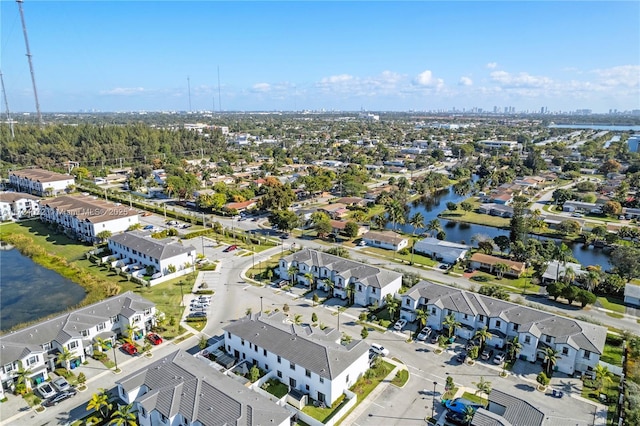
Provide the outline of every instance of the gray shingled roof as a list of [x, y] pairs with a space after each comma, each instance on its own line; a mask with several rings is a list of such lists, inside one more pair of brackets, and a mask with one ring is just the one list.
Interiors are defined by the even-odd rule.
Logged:
[[138, 397], [137, 401], [148, 411], [156, 410], [169, 418], [179, 413], [192, 422], [197, 421], [206, 426], [229, 425], [238, 425], [281, 424], [291, 417], [290, 412], [251, 390], [227, 376], [207, 366], [186, 352], [179, 350], [116, 382], [128, 392], [145, 385], [150, 391]]
[[388, 285], [402, 275], [402, 274], [340, 257], [319, 251], [310, 249], [304, 249], [283, 258], [288, 263], [296, 262], [299, 264], [303, 263], [310, 267], [312, 266], [323, 267], [335, 272], [347, 280], [353, 277], [356, 282], [360, 282], [366, 285], [378, 288], [382, 288]]
[[25, 178], [29, 179], [33, 181], [46, 182], [52, 182], [65, 180], [74, 179], [74, 176], [53, 172], [43, 169], [33, 168], [35, 169], [30, 169], [14, 170], [9, 173], [18, 177]]
[[341, 335], [339, 331], [329, 328], [322, 330], [306, 326], [296, 326], [285, 322], [285, 316], [280, 313], [275, 313], [268, 316], [259, 314], [242, 318], [224, 327], [224, 331], [228, 332], [269, 351], [324, 378], [333, 379], [343, 372], [364, 354], [368, 352], [369, 346], [361, 340], [355, 340], [348, 346], [341, 345], [339, 342]]
[[493, 389], [489, 395], [489, 409], [494, 404], [504, 407], [504, 413], [500, 416], [493, 415], [485, 410], [479, 409], [474, 416], [472, 422], [472, 426], [492, 426], [496, 425], [529, 426], [542, 426], [544, 419], [544, 413], [525, 401], [496, 389]]
[[17, 192], [0, 192], [0, 202], [12, 203], [18, 200], [23, 199], [35, 200], [39, 200], [42, 198], [27, 193]]
[[74, 216], [81, 220], [86, 220], [92, 223], [99, 223], [130, 216], [137, 216], [137, 211], [127, 206], [120, 205], [96, 198], [88, 196], [60, 196], [55, 198], [41, 201], [41, 207], [48, 207], [56, 209], [60, 212]]
[[111, 316], [122, 315], [129, 318], [135, 312], [143, 311], [154, 306], [152, 302], [132, 292], [125, 293], [42, 322], [0, 337], [0, 358], [6, 363], [23, 357], [26, 353], [42, 351], [42, 345], [55, 340], [62, 344], [73, 338], [81, 338], [80, 332], [108, 320]]
[[601, 355], [606, 337], [606, 328], [597, 325], [559, 316], [498, 299], [422, 280], [403, 295], [416, 300], [424, 298], [431, 304], [458, 312], [476, 315], [484, 315], [488, 317], [499, 317], [509, 322], [520, 325], [519, 332], [530, 332], [539, 337], [541, 333], [554, 337], [558, 343], [566, 343], [577, 349], [584, 349]]
[[171, 238], [159, 239], [152, 238], [149, 233], [141, 231], [130, 231], [110, 236], [109, 240], [113, 241], [131, 249], [145, 254], [153, 259], [163, 260], [196, 250], [192, 245], [183, 245], [177, 240]]

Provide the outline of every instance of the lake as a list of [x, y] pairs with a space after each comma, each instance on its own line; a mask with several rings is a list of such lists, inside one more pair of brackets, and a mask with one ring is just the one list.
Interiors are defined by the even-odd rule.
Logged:
[[[446, 234], [446, 241], [473, 245], [471, 241], [474, 235], [481, 234], [494, 238], [499, 235], [509, 235], [509, 230], [486, 226], [439, 219], [443, 230]], [[409, 203], [409, 218], [418, 211], [423, 215], [425, 223], [437, 218], [438, 214], [446, 209], [447, 202], [459, 203], [469, 197], [454, 193], [453, 187], [449, 188], [442, 190], [425, 200], [419, 199]], [[602, 250], [591, 247], [587, 248], [581, 243], [566, 244], [572, 249], [573, 255], [583, 266], [594, 265], [600, 265], [604, 271], [611, 268], [609, 261], [609, 255]], [[403, 225], [397, 225], [397, 229], [410, 234], [414, 231], [413, 226], [407, 224]], [[423, 229], [418, 229], [416, 234], [427, 231]], [[387, 224], [386, 229], [392, 229], [392, 224]], [[559, 244], [560, 240], [555, 240]]]
[[53, 271], [36, 264], [33, 260], [23, 255], [16, 249], [0, 250], [0, 330], [7, 330], [18, 324], [35, 320], [60, 312], [81, 302], [86, 294], [84, 288], [77, 284]]
[[551, 125], [547, 127], [552, 128], [580, 129], [600, 130], [613, 131], [627, 132], [625, 131], [640, 131], [640, 126], [636, 125], [604, 125], [582, 124], [564, 124], [560, 125]]

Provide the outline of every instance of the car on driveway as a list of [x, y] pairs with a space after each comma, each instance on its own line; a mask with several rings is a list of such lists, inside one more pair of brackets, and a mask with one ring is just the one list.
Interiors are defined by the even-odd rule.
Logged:
[[421, 341], [425, 341], [429, 336], [431, 333], [431, 328], [427, 326], [428, 327], [424, 327], [420, 332], [417, 337], [417, 340]]
[[206, 319], [207, 316], [206, 312], [200, 311], [196, 312], [193, 312], [187, 315], [186, 319]]
[[145, 212], [141, 215], [144, 217], [147, 217], [152, 215], [152, 213], [150, 212]]
[[505, 353], [501, 352], [498, 352], [493, 359], [493, 363], [498, 365], [502, 364], [505, 360]]
[[456, 358], [456, 361], [460, 363], [464, 363], [464, 360], [465, 362], [467, 356], [467, 352], [465, 351], [459, 353]]
[[67, 390], [69, 391], [60, 392], [45, 400], [42, 404], [45, 407], [49, 407], [54, 406], [65, 400], [70, 398], [76, 395], [77, 391], [74, 389]]
[[223, 250], [225, 252], [231, 252], [239, 248], [238, 247], [238, 246], [234, 244], [235, 245], [231, 245]]
[[163, 341], [161, 337], [156, 333], [151, 333], [147, 334], [147, 339], [150, 343], [154, 345], [158, 345], [162, 343]]
[[447, 411], [445, 417], [446, 421], [455, 425], [465, 426], [468, 424], [465, 420], [465, 414], [453, 411]]
[[137, 354], [139, 352], [138, 351], [135, 345], [131, 343], [127, 342], [121, 346], [122, 350], [132, 356]]
[[145, 226], [144, 226], [143, 230], [153, 230], [154, 228], [154, 226], [152, 225], [147, 225]]
[[489, 360], [493, 357], [494, 351], [493, 349], [486, 349], [482, 352], [481, 357], [484, 360]]
[[430, 343], [434, 344], [438, 343], [439, 338], [439, 334], [437, 332], [433, 332], [430, 339]]
[[450, 411], [460, 413], [464, 413], [465, 409], [469, 406], [476, 410], [479, 408], [483, 408], [483, 406], [463, 398], [456, 398], [453, 400], [447, 400], [445, 403], [445, 407]]
[[385, 357], [389, 355], [389, 350], [385, 348], [381, 345], [376, 343], [372, 343], [370, 349], [370, 351], [377, 354]]
[[394, 329], [397, 331], [402, 331], [405, 326], [406, 326], [407, 322], [407, 320], [403, 319], [399, 319], [394, 325]]
[[64, 377], [59, 377], [59, 378], [53, 381], [52, 382], [53, 386], [55, 387], [58, 392], [62, 392], [67, 391], [71, 389], [70, 385]]
[[479, 343], [473, 340], [468, 340], [465, 346], [465, 348], [467, 351], [471, 349], [472, 347], [479, 346]]
[[56, 390], [53, 387], [49, 382], [44, 382], [37, 386], [37, 390], [40, 395], [45, 399], [52, 397], [56, 394]]

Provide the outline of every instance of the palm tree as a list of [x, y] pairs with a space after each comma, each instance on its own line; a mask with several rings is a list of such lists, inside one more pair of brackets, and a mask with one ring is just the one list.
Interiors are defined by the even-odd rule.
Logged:
[[138, 329], [137, 325], [129, 324], [126, 326], [126, 330], [127, 338], [130, 340], [132, 340], [135, 333]]
[[58, 354], [57, 359], [61, 366], [63, 366], [68, 373], [69, 371], [69, 361], [74, 358], [75, 355], [65, 347], [63, 347], [63, 351]]
[[300, 314], [295, 314], [294, 317], [293, 321], [295, 325], [300, 325], [302, 321], [302, 315]]
[[461, 325], [456, 319], [453, 313], [450, 313], [450, 314], [446, 316], [442, 324], [444, 327], [448, 329], [448, 336], [450, 339], [453, 335], [455, 331], [455, 329]]
[[559, 263], [557, 270], [556, 281], [560, 280], [559, 279], [560, 269], [560, 264], [562, 264], [564, 270], [565, 269], [567, 261], [572, 257], [572, 251], [566, 244], [562, 243], [554, 249], [553, 259], [556, 259]]
[[504, 263], [500, 262], [494, 265], [493, 268], [495, 271], [498, 279], [502, 278], [505, 272], [506, 272], [510, 269], [508, 265]]
[[604, 387], [605, 383], [614, 383], [612, 378], [613, 374], [609, 371], [607, 366], [599, 364], [595, 368], [595, 379], [598, 386], [598, 392]]
[[109, 421], [109, 425], [122, 426], [137, 426], [136, 415], [133, 411], [133, 404], [128, 404], [122, 406], [111, 415], [111, 420]]
[[576, 277], [576, 273], [572, 267], [567, 267], [564, 272], [563, 276], [563, 280], [566, 284], [570, 284], [574, 281]]
[[556, 364], [559, 357], [559, 352], [553, 348], [547, 347], [545, 350], [544, 363], [546, 364], [547, 376], [550, 376], [551, 373]]
[[324, 281], [325, 287], [329, 289], [331, 298], [335, 296], [334, 295], [335, 283], [330, 278], [326, 278], [322, 280]]
[[434, 236], [443, 229], [441, 227], [440, 221], [436, 218], [437, 219], [433, 219], [427, 223], [426, 228], [426, 229], [429, 233], [430, 236]]
[[[109, 401], [109, 396], [106, 389], [99, 389], [98, 393], [92, 395], [92, 396], [86, 407], [87, 411], [95, 410], [101, 417], [97, 419], [98, 421], [106, 419], [110, 410], [112, 409], [112, 405]], [[94, 417], [92, 415], [92, 420]]]
[[391, 295], [390, 294], [386, 296], [385, 300], [391, 321], [394, 321], [396, 312], [398, 312], [399, 308], [399, 304], [400, 302]]
[[384, 229], [387, 223], [387, 220], [385, 216], [381, 214], [373, 217], [373, 224], [379, 229]]
[[487, 381], [481, 376], [481, 377], [479, 382], [472, 382], [476, 387], [477, 388], [476, 393], [476, 395], [483, 393], [487, 395], [488, 398], [488, 396], [491, 392], [492, 388], [492, 386], [491, 382]]
[[354, 303], [355, 287], [355, 283], [349, 283], [346, 287], [347, 299], [348, 297], [349, 304], [353, 304]]
[[463, 413], [463, 420], [465, 424], [470, 425], [473, 419], [474, 413], [475, 415], [475, 410], [473, 407], [469, 406], [465, 406]]
[[477, 330], [474, 335], [475, 340], [477, 338], [480, 343], [480, 351], [484, 350], [484, 345], [485, 347], [486, 340], [490, 339], [494, 336], [488, 331], [488, 327], [486, 327], [486, 326], [481, 329]]
[[288, 268], [287, 272], [290, 277], [291, 283], [291, 285], [293, 285], [295, 281], [296, 276], [299, 270], [299, 269], [297, 266], [293, 265]]
[[310, 290], [315, 290], [315, 276], [310, 272], [308, 272], [304, 274], [304, 278], [308, 281]]
[[98, 349], [102, 352], [105, 352], [112, 347], [112, 340], [104, 339], [99, 337], [95, 337], [94, 340], [94, 348]]
[[602, 279], [602, 276], [599, 270], [589, 270], [588, 274], [587, 274], [585, 283], [586, 283], [588, 291], [593, 292], [595, 288], [599, 285]]
[[416, 316], [416, 320], [418, 320], [421, 327], [422, 328], [426, 326], [427, 321], [429, 314], [427, 310], [423, 309], [416, 309], [415, 312]]
[[30, 375], [33, 373], [31, 369], [24, 369], [21, 362], [19, 360], [19, 367], [16, 373], [16, 393], [18, 393], [18, 386], [24, 386], [24, 391], [27, 392], [31, 387]]
[[519, 341], [518, 335], [513, 337], [512, 341], [508, 342], [508, 348], [509, 358], [514, 361], [517, 357], [522, 348], [522, 344]]
[[424, 222], [424, 217], [420, 212], [416, 212], [415, 214], [411, 216], [408, 223], [413, 227], [412, 235], [416, 236], [415, 235], [417, 229], [423, 228], [425, 227]]

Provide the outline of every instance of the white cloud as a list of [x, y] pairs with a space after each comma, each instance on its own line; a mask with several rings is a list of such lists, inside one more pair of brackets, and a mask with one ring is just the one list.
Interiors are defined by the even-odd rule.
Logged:
[[139, 94], [145, 91], [145, 89], [141, 87], [136, 87], [138, 88], [116, 88], [108, 90], [104, 90], [100, 91], [101, 96], [102, 95], [108, 95], [125, 96], [129, 96], [137, 94]]
[[440, 88], [444, 85], [444, 80], [439, 78], [435, 78], [431, 70], [425, 70], [416, 77], [415, 83], [421, 86]]
[[351, 81], [355, 78], [354, 77], [350, 75], [346, 74], [339, 74], [341, 75], [336, 75], [328, 77], [322, 78], [320, 82], [323, 84], [330, 84], [343, 83]]
[[490, 69], [494, 69], [499, 65], [495, 62], [491, 62], [486, 64], [486, 68]]
[[533, 76], [525, 72], [523, 72], [516, 74], [512, 74], [505, 71], [495, 71], [490, 73], [491, 79], [495, 82], [506, 88], [538, 88], [550, 86], [553, 82], [550, 78], [538, 76]]
[[598, 69], [591, 71], [601, 78], [601, 84], [610, 87], [621, 86], [632, 87], [636, 87], [640, 86], [640, 66], [636, 65], [625, 65], [604, 69]]
[[257, 83], [252, 86], [252, 90], [255, 92], [261, 92], [259, 93], [269, 92], [271, 89], [271, 85], [268, 83]]
[[473, 84], [473, 82], [471, 78], [462, 76], [459, 81], [459, 85], [464, 86], [472, 86]]

